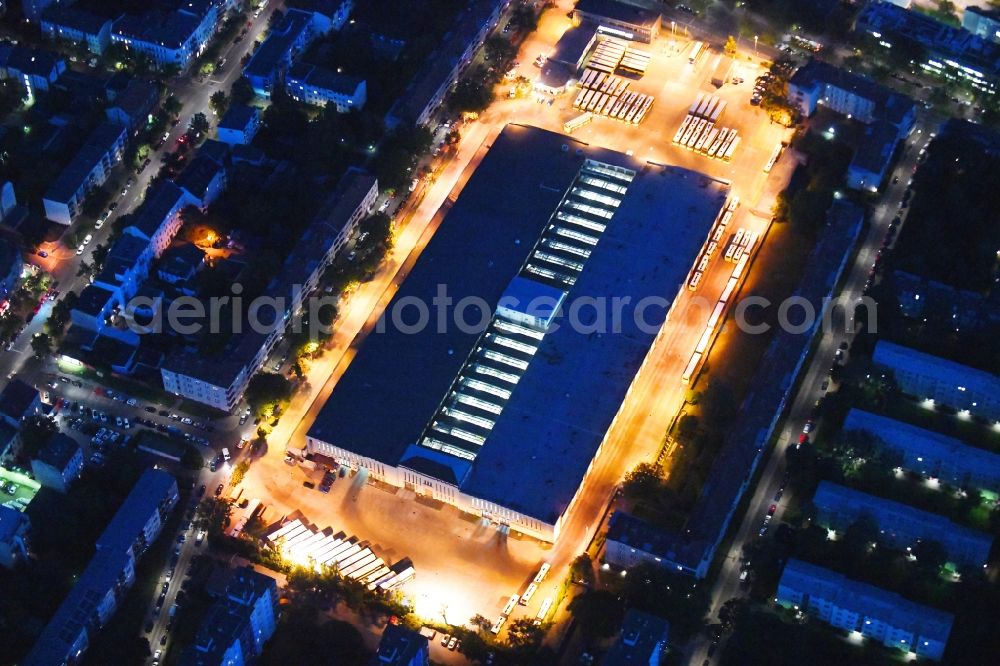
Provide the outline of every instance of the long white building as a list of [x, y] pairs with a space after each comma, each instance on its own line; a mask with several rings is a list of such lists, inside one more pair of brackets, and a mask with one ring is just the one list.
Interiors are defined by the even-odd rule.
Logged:
[[[509, 124], [499, 135], [386, 310], [380, 330], [367, 338], [308, 433], [308, 449], [369, 473], [380, 480], [453, 505], [517, 531], [553, 542], [605, 442], [606, 436], [660, 332], [664, 314], [672, 307], [728, 193], [728, 184], [688, 170], [647, 163], [610, 150], [596, 148], [538, 128]], [[443, 287], [454, 304], [480, 303], [466, 310], [460, 325], [457, 311], [436, 310], [424, 326], [412, 327], [412, 303], [434, 304]], [[582, 313], [593, 302], [611, 303], [613, 298], [626, 299], [621, 317], [611, 321]], [[637, 307], [648, 298], [660, 299], [656, 315], [645, 312], [646, 327], [637, 324]], [[560, 319], [579, 312], [579, 326]]]
[[775, 602], [804, 611], [833, 626], [878, 641], [887, 647], [937, 661], [942, 658], [951, 630], [953, 619], [952, 615], [910, 601], [896, 594], [853, 580], [829, 570], [790, 558], [779, 581]]

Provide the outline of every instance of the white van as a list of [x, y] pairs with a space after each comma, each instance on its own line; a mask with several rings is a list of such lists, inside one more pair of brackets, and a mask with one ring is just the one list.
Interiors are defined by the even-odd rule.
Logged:
[[223, 447], [225, 448], [222, 448], [222, 454], [224, 461], [229, 462], [231, 458], [228, 448]]

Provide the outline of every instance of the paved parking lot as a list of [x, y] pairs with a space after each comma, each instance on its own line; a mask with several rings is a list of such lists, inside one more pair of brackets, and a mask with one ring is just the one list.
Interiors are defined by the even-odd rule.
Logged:
[[[391, 565], [403, 558], [411, 559], [417, 575], [401, 591], [414, 602], [420, 615], [439, 621], [463, 624], [477, 613], [496, 618], [510, 596], [523, 590], [547, 556], [550, 547], [537, 541], [506, 536], [458, 512], [454, 507], [436, 502], [414, 501], [412, 493], [394, 488], [368, 483], [365, 475], [338, 477], [327, 494], [318, 490], [323, 473], [285, 464], [279, 456], [268, 456], [254, 464], [254, 471], [242, 485], [244, 498], [266, 498], [265, 522], [274, 522], [298, 509], [320, 529], [328, 527], [356, 536], [360, 541], [369, 541], [373, 552]], [[533, 616], [545, 595], [552, 593], [551, 580], [550, 585], [538, 591], [530, 608], [519, 607], [520, 612]], [[317, 488], [309, 489], [301, 484], [310, 480]]]

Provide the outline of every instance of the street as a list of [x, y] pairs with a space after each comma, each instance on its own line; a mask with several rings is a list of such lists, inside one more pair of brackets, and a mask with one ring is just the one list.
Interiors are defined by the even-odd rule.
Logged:
[[[830, 367], [836, 353], [843, 343], [850, 344], [853, 334], [838, 326], [836, 330], [820, 331], [820, 339], [813, 356], [804, 372], [797, 394], [792, 402], [774, 449], [767, 459], [741, 522], [729, 545], [713, 587], [708, 618], [712, 622], [725, 601], [745, 595], [739, 579], [744, 545], [757, 538], [760, 525], [771, 504], [777, 503], [778, 507], [770, 523], [770, 532], [780, 524], [783, 507], [787, 504], [787, 496], [779, 501], [776, 497], [778, 490], [783, 487], [785, 475], [785, 450], [797, 443], [806, 421], [810, 419], [816, 400], [823, 395], [822, 385], [828, 381]], [[888, 186], [870, 217], [867, 235], [863, 237], [854, 263], [847, 272], [841, 293], [847, 302], [854, 302], [863, 295], [865, 282], [891, 221], [899, 212], [899, 205], [917, 163], [920, 149], [926, 146], [937, 125], [937, 119], [920, 118], [909, 141], [910, 146], [891, 174], [899, 181]], [[689, 647], [687, 663], [701, 666], [707, 658], [711, 637], [703, 634]]]

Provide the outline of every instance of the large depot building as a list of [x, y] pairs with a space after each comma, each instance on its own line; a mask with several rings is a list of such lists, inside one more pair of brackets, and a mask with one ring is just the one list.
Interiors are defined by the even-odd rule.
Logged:
[[[531, 126], [508, 125], [499, 135], [387, 308], [382, 329], [369, 334], [308, 433], [308, 450], [368, 472], [375, 479], [453, 504], [465, 511], [547, 541], [554, 541], [632, 385], [661, 329], [664, 315], [678, 296], [728, 193], [728, 184], [682, 168], [652, 164]], [[418, 327], [416, 301], [431, 305], [442, 284], [455, 305], [468, 296], [483, 299], [494, 311], [477, 330], [455, 325], [454, 312], [431, 309], [426, 327]], [[616, 333], [590, 303], [629, 298]], [[647, 296], [661, 301], [645, 313], [650, 326], [638, 326], [633, 315], [635, 306]], [[476, 324], [480, 311], [470, 307], [464, 320]], [[568, 314], [578, 311], [581, 326], [570, 326]], [[405, 330], [391, 321], [393, 311], [406, 323]]]

